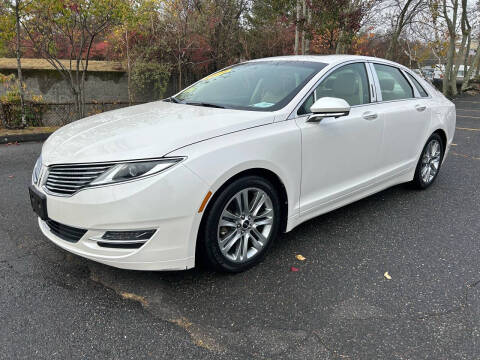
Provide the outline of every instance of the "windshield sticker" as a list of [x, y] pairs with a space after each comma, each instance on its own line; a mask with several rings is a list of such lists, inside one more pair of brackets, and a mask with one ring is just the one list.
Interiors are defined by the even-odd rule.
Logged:
[[254, 104], [251, 106], [263, 108], [270, 107], [274, 105], [274, 103], [265, 102], [262, 102]]
[[202, 79], [204, 80], [208, 80], [222, 75], [227, 73], [231, 72], [232, 69], [228, 69], [221, 71], [210, 75]]

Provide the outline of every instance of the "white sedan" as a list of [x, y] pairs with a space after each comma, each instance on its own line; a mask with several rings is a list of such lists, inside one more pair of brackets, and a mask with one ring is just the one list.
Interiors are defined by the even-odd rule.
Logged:
[[409, 182], [424, 190], [435, 181], [452, 141], [456, 120], [454, 105], [428, 83], [403, 66], [382, 59], [356, 56], [289, 56], [250, 61], [229, 67], [204, 78], [176, 95], [164, 100], [95, 115], [72, 123], [58, 130], [46, 141], [33, 172], [30, 198], [43, 234], [63, 249], [98, 262], [121, 268], [144, 270], [168, 270], [192, 268], [201, 257], [218, 270], [233, 272], [243, 271], [262, 260], [280, 232], [287, 232], [307, 220], [397, 184]]

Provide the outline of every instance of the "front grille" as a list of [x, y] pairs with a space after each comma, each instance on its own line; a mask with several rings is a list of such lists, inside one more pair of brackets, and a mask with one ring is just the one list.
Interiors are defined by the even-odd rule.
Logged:
[[91, 164], [83, 165], [79, 164], [59, 165], [50, 166], [47, 179], [45, 186], [49, 191], [50, 193], [62, 195], [72, 195], [83, 188], [114, 165], [113, 163], [105, 163], [101, 164]]
[[80, 239], [87, 231], [87, 230], [76, 228], [61, 224], [50, 219], [47, 219], [46, 223], [52, 233], [64, 240], [70, 242], [75, 243], [80, 240]]

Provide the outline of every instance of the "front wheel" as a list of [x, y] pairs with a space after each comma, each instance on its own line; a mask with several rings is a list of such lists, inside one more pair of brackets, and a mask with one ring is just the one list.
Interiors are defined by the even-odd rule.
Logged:
[[443, 140], [438, 134], [434, 133], [428, 140], [424, 147], [420, 158], [417, 165], [413, 181], [414, 186], [420, 189], [425, 189], [432, 184], [438, 175], [442, 162], [444, 154]]
[[256, 176], [247, 176], [236, 180], [224, 188], [214, 200], [208, 212], [204, 227], [200, 246], [208, 263], [218, 270], [229, 272], [241, 272], [260, 262], [265, 257], [266, 253], [279, 231], [280, 225], [280, 199], [274, 186], [266, 179]]

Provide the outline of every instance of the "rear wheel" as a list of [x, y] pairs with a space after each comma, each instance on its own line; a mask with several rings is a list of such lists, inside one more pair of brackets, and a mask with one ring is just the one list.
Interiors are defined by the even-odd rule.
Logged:
[[248, 176], [238, 179], [227, 186], [213, 201], [212, 205], [207, 214], [200, 245], [208, 263], [216, 269], [229, 272], [239, 272], [248, 269], [262, 260], [278, 233], [280, 225], [280, 199], [275, 188], [269, 181], [257, 176]]
[[442, 139], [438, 134], [434, 133], [428, 140], [422, 152], [422, 154], [417, 165], [413, 183], [418, 189], [425, 189], [432, 184], [438, 175], [442, 162], [444, 154], [444, 146]]

